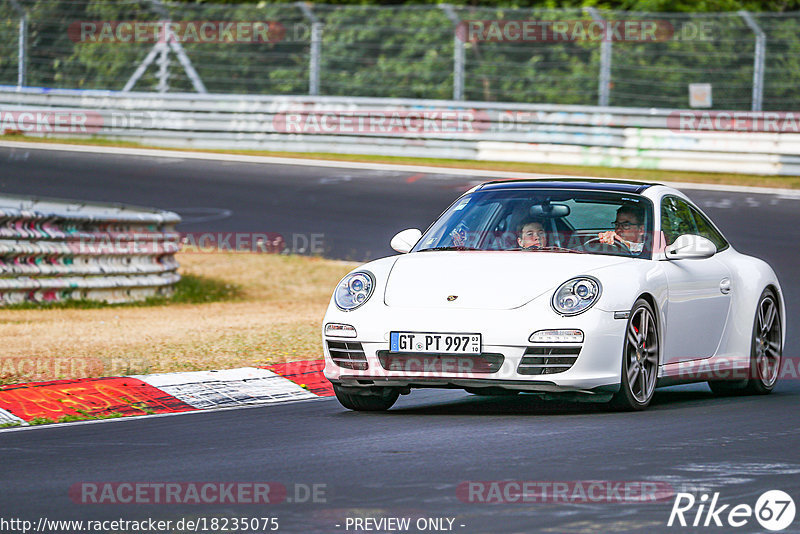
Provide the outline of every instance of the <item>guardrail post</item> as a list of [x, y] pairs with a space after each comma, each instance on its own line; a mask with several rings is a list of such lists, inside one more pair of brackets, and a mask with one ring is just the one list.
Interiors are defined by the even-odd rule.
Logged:
[[766, 43], [766, 36], [749, 12], [742, 10], [738, 12], [748, 26], [754, 33], [756, 37], [755, 45], [754, 64], [752, 99], [751, 111], [762, 111], [763, 102], [764, 66], [765, 65]]
[[11, 0], [12, 7], [16, 10], [20, 17], [19, 21], [18, 40], [18, 72], [17, 87], [20, 89], [26, 85], [26, 73], [27, 51], [27, 37], [28, 21], [27, 14], [17, 0]]
[[[600, 66], [598, 88], [598, 106], [605, 107], [609, 106], [610, 99], [611, 77], [612, 49], [611, 32], [607, 27], [604, 32], [604, 37], [601, 46], [601, 51]], [[586, 7], [585, 9], [595, 21], [605, 22], [605, 20], [596, 8], [592, 7]]]
[[451, 5], [447, 4], [439, 4], [439, 6], [445, 13], [454, 25], [454, 49], [453, 72], [453, 100], [461, 101], [464, 100], [464, 81], [465, 59], [464, 39], [458, 35], [459, 25], [461, 22], [460, 18]]
[[320, 77], [320, 61], [323, 23], [321, 23], [307, 3], [301, 2], [296, 2], [295, 5], [300, 9], [311, 24], [309, 68], [309, 95], [315, 96], [319, 95]]

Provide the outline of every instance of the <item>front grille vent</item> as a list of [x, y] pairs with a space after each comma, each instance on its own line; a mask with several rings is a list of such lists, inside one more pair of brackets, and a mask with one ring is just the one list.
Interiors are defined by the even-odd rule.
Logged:
[[331, 358], [336, 365], [344, 368], [356, 370], [366, 370], [368, 365], [364, 351], [361, 343], [355, 342], [342, 342], [329, 340], [327, 343]]
[[567, 371], [573, 366], [579, 355], [581, 350], [580, 346], [559, 347], [545, 346], [539, 346], [537, 347], [528, 347], [525, 352], [517, 370], [518, 374], [527, 375], [534, 375], [555, 374]]

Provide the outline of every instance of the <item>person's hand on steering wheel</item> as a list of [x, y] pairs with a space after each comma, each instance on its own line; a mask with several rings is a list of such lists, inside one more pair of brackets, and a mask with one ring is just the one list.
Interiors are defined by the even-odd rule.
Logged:
[[615, 245], [620, 244], [625, 245], [626, 248], [630, 248], [624, 240], [613, 230], [610, 230], [606, 232], [600, 232], [597, 236], [597, 240], [607, 245]]
[[598, 241], [605, 244], [619, 246], [629, 250], [631, 249], [630, 243], [619, 236], [614, 230], [599, 233], [598, 237]]
[[605, 232], [601, 232], [597, 237], [589, 239], [583, 244], [583, 248], [587, 251], [592, 251], [592, 247], [587, 246], [594, 243], [600, 243], [617, 247], [632, 256], [635, 255], [631, 248], [631, 244], [625, 240], [624, 240], [613, 231], [607, 231]]

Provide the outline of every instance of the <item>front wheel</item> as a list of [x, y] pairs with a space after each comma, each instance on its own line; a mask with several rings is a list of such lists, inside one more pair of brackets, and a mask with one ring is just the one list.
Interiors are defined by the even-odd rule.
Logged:
[[653, 308], [645, 299], [638, 299], [634, 304], [630, 314], [626, 330], [626, 336], [622, 358], [620, 389], [611, 400], [611, 404], [616, 408], [624, 410], [643, 410], [649, 405], [654, 394], [657, 377], [659, 361], [659, 341], [658, 326]]
[[337, 384], [333, 384], [335, 396], [342, 406], [351, 410], [360, 411], [385, 411], [392, 407], [398, 398], [400, 393], [398, 388], [386, 387], [376, 389], [371, 389], [369, 394], [350, 393]]
[[720, 395], [753, 394], [767, 394], [771, 392], [776, 384], [782, 359], [782, 342], [781, 319], [776, 297], [771, 290], [765, 289], [760, 298], [755, 315], [751, 342], [749, 374], [747, 379], [739, 381], [709, 381], [709, 385], [713, 392]]

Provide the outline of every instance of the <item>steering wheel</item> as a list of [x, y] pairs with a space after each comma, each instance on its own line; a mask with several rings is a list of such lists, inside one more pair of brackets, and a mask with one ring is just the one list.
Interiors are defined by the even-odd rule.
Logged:
[[[601, 244], [608, 246], [613, 246], [620, 249], [621, 251], [626, 252], [631, 256], [634, 255], [629, 246], [622, 242], [615, 240], [610, 244], [604, 242]], [[587, 249], [587, 245], [594, 243], [601, 243], [600, 238], [596, 237], [590, 239], [583, 243], [583, 249], [590, 251], [590, 252], [598, 250], [594, 247], [590, 247]]]

